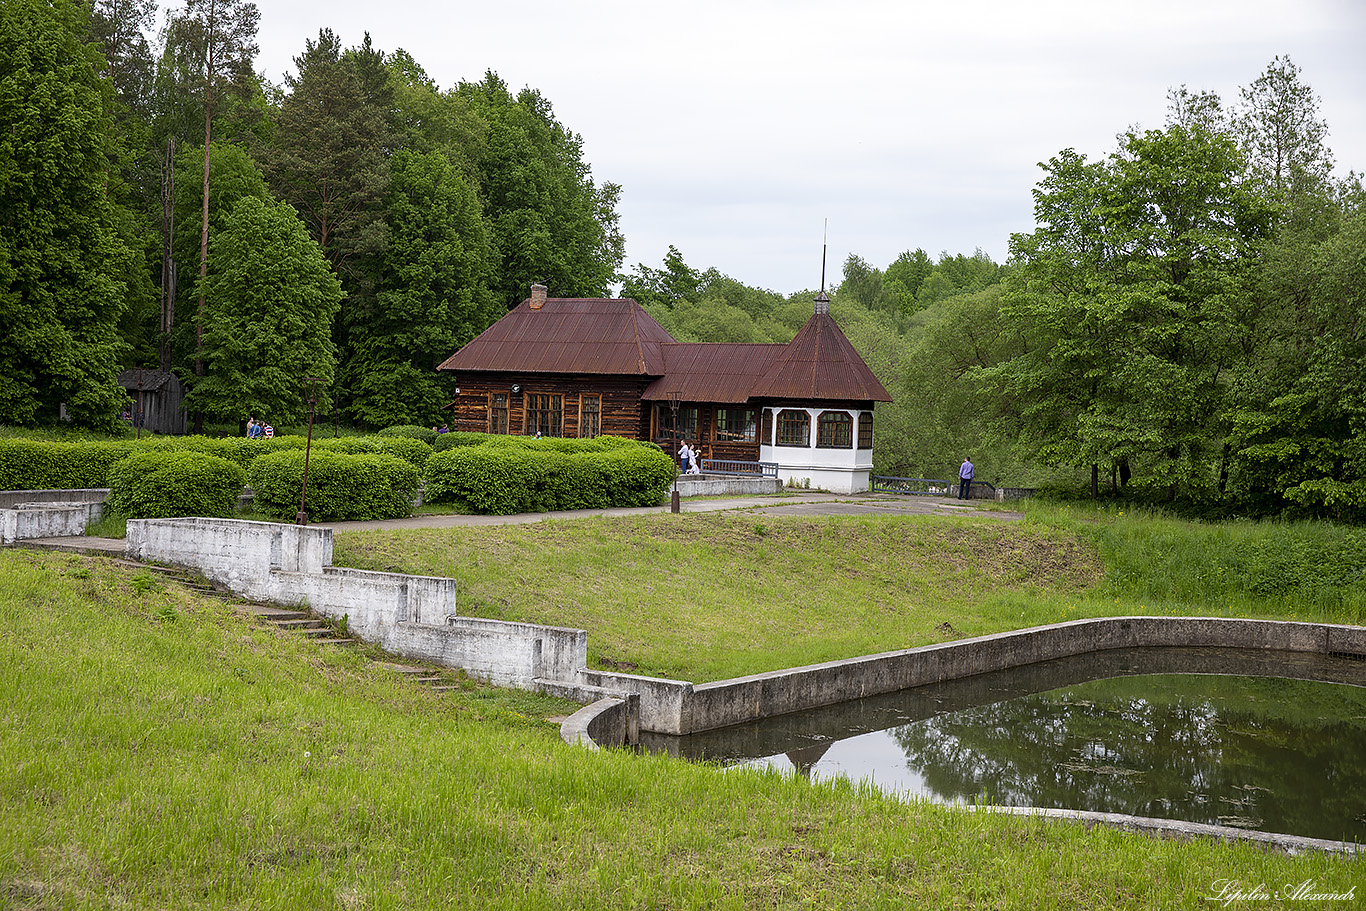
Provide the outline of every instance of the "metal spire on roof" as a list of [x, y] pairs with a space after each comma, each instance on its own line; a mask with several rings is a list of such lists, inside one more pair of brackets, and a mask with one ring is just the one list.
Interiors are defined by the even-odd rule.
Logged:
[[828, 227], [828, 219], [826, 219], [823, 234], [821, 278], [820, 290], [815, 299], [815, 314], [829, 314], [830, 299], [825, 292], [825, 276], [827, 241]]

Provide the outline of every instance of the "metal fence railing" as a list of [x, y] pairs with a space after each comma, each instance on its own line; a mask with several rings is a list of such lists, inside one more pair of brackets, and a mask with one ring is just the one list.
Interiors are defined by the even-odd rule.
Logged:
[[871, 479], [871, 489], [876, 492], [885, 492], [916, 495], [935, 495], [940, 496], [956, 493], [957, 483], [942, 479], [910, 478], [874, 475]]
[[[956, 479], [932, 479], [883, 476], [871, 476], [871, 491], [912, 495], [947, 496], [957, 496], [960, 482]], [[1037, 492], [1034, 488], [998, 487], [989, 482], [973, 479], [970, 490], [970, 499], [986, 499], [1000, 502], [1031, 497]]]
[[701, 459], [701, 471], [705, 474], [718, 474], [742, 476], [777, 477], [778, 467], [777, 463], [768, 462]]

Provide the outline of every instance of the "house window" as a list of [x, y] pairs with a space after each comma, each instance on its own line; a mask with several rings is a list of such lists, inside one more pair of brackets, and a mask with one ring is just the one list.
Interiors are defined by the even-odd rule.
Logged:
[[694, 440], [698, 438], [699, 408], [695, 406], [681, 407], [677, 408], [677, 429], [674, 424], [674, 409], [668, 404], [661, 403], [656, 406], [656, 424], [658, 431], [657, 439], [672, 439], [676, 432], [678, 440]]
[[757, 439], [757, 429], [755, 419], [755, 411], [751, 409], [723, 408], [717, 411], [717, 426], [716, 439], [720, 441], [746, 443], [754, 443]]
[[873, 412], [861, 412], [859, 416], [858, 435], [858, 448], [862, 450], [873, 448]]
[[490, 393], [488, 432], [494, 434], [508, 434], [508, 393]]
[[779, 412], [777, 419], [777, 446], [810, 447], [810, 415], [804, 410], [787, 409]]
[[825, 411], [819, 415], [817, 423], [817, 448], [833, 448], [848, 449], [853, 447], [853, 419], [846, 411]]
[[563, 412], [563, 396], [558, 394], [528, 394], [527, 399], [526, 434], [533, 436], [539, 432], [543, 437], [558, 437], [562, 435]]
[[585, 395], [581, 397], [580, 408], [579, 434], [581, 438], [594, 438], [600, 435], [601, 396], [597, 395]]
[[770, 409], [764, 409], [762, 415], [762, 445], [773, 445], [773, 411]]

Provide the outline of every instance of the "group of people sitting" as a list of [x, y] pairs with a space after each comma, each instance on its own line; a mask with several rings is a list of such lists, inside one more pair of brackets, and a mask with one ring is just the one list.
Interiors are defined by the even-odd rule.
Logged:
[[257, 421], [254, 417], [250, 417], [248, 423], [246, 433], [247, 438], [252, 439], [273, 438], [275, 432], [273, 426], [261, 421]]
[[678, 453], [682, 472], [686, 474], [700, 474], [701, 449], [694, 450], [685, 439]]

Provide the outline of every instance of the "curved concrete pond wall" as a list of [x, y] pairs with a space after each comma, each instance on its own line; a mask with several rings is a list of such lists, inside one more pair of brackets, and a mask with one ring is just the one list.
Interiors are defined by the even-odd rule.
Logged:
[[701, 684], [590, 670], [579, 671], [581, 681], [617, 694], [639, 694], [639, 729], [680, 736], [937, 682], [1092, 652], [1118, 648], [1199, 646], [1273, 649], [1366, 657], [1366, 627], [1281, 621], [1187, 617], [1121, 617], [1081, 620]]
[[[1212, 618], [1123, 617], [1082, 620], [796, 668], [699, 685], [684, 682], [589, 671], [579, 675], [610, 690], [628, 691], [634, 682], [639, 701], [633, 706], [628, 697], [605, 697], [573, 714], [561, 727], [562, 739], [594, 748], [634, 743], [633, 728], [672, 733], [692, 733], [927, 684], [1096, 651], [1138, 647], [1214, 647], [1257, 648], [1341, 655], [1366, 660], [1366, 627], [1279, 621]], [[1177, 838], [1207, 837], [1258, 842], [1287, 852], [1322, 851], [1360, 856], [1363, 845], [1163, 819], [1070, 810], [980, 806], [976, 810], [1046, 816]], [[641, 713], [638, 721], [631, 718], [633, 708]]]

